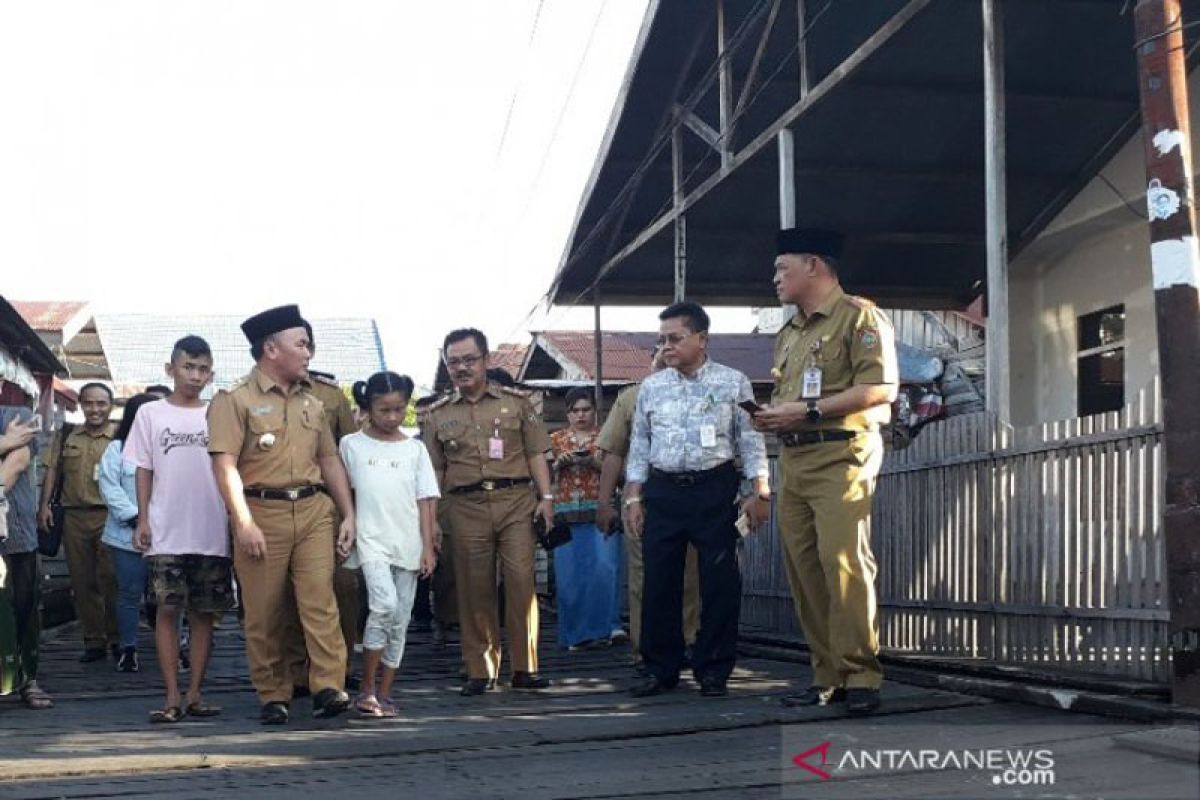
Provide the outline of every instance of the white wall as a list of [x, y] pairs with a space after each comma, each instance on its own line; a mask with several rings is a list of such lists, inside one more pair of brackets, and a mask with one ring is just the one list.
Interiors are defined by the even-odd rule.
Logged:
[[[1020, 426], [1073, 418], [1077, 411], [1076, 384], [1077, 319], [1082, 315], [1123, 302], [1126, 312], [1125, 384], [1127, 404], [1135, 399], [1140, 389], [1148, 388], [1159, 371], [1153, 291], [1151, 287], [1148, 223], [1144, 220], [1146, 183], [1140, 130], [1100, 172], [1109, 182], [1096, 178], [1049, 224], [1043, 234], [1010, 265], [1010, 335], [1013, 424]], [[1192, 152], [1196, 154], [1199, 95], [1197, 73], [1190, 77]]]

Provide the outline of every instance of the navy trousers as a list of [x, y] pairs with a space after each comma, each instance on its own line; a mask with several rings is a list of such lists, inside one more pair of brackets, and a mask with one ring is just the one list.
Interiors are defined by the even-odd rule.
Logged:
[[703, 480], [690, 486], [680, 486], [673, 480], [652, 472], [642, 491], [645, 514], [643, 538], [644, 574], [641, 651], [646, 669], [668, 687], [678, 682], [685, 649], [681, 621], [682, 613], [683, 580], [687, 545], [691, 542], [698, 554], [701, 607], [700, 628], [693, 647], [692, 666], [695, 679], [725, 682], [735, 666], [742, 583], [738, 557], [739, 536], [736, 529], [738, 476], [731, 462]]

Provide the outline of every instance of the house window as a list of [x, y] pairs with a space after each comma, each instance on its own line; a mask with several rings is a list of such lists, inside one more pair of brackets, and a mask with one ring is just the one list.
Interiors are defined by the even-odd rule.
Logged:
[[1079, 417], [1121, 410], [1125, 404], [1124, 381], [1125, 349], [1125, 305], [1117, 305], [1079, 317], [1078, 324], [1077, 404]]

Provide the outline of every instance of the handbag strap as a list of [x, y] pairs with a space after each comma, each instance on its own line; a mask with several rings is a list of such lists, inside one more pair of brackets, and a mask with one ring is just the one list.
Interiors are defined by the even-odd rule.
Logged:
[[56, 463], [56, 468], [55, 483], [50, 502], [51, 506], [61, 504], [61, 498], [64, 488], [64, 474], [62, 462], [66, 439], [74, 431], [74, 425], [70, 423], [64, 423], [58, 443]]

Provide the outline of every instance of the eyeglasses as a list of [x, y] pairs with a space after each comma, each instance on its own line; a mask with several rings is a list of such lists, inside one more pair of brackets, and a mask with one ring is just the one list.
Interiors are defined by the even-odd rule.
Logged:
[[699, 332], [691, 332], [687, 334], [673, 334], [658, 337], [656, 341], [657, 346], [660, 350], [668, 346], [673, 347]]
[[473, 367], [481, 361], [483, 357], [478, 354], [473, 356], [469, 356], [450, 358], [445, 358], [444, 362], [448, 368], [453, 369], [460, 367]]

